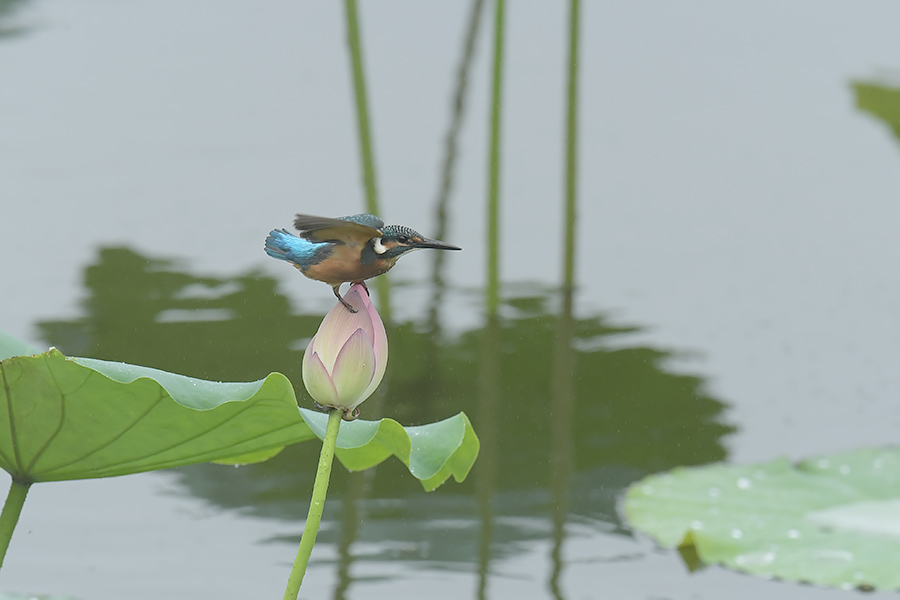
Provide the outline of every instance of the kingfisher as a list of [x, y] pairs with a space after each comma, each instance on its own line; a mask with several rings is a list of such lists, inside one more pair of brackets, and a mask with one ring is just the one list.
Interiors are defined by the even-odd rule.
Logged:
[[300, 233], [296, 235], [284, 229], [271, 230], [265, 242], [265, 251], [271, 257], [289, 262], [307, 277], [330, 284], [335, 296], [352, 313], [358, 312], [341, 296], [340, 287], [345, 282], [365, 284], [364, 281], [385, 273], [393, 267], [401, 256], [411, 251], [426, 248], [446, 250], [462, 250], [457, 246], [425, 237], [409, 227], [398, 225], [385, 225], [379, 217], [369, 214], [362, 214], [333, 218], [297, 214], [294, 220], [294, 226]]

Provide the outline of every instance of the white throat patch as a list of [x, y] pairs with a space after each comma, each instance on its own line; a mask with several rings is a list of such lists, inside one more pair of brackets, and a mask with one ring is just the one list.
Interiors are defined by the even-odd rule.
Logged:
[[374, 251], [380, 255], [384, 254], [388, 249], [382, 244], [380, 236], [379, 238], [372, 238]]

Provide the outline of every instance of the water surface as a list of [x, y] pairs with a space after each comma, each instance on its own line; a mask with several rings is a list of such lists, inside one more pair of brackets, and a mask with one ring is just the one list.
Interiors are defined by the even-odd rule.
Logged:
[[[623, 488], [644, 474], [683, 465], [802, 457], [897, 440], [900, 286], [896, 272], [900, 145], [892, 118], [898, 6], [871, 2], [864, 13], [845, 3], [700, 3], [585, 3], [582, 10], [576, 293], [569, 318], [561, 285], [566, 8], [535, 1], [507, 5], [501, 177], [501, 311], [493, 321], [484, 312], [487, 145], [492, 4], [487, 2], [475, 42], [443, 237], [466, 248], [446, 258], [442, 294], [434, 295], [434, 262], [424, 251], [403, 259], [392, 274], [391, 364], [380, 394], [365, 404], [363, 418], [388, 416], [413, 425], [467, 411], [482, 439], [482, 453], [468, 480], [426, 495], [398, 463], [353, 476], [338, 469], [303, 597], [438, 598], [836, 598], [847, 593], [762, 581], [714, 569], [688, 575], [676, 555], [631, 534], [616, 510]], [[5, 258], [0, 328], [36, 345], [216, 379], [253, 380], [277, 369], [298, 383], [301, 351], [333, 299], [329, 289], [264, 256], [261, 245], [269, 228], [289, 226], [293, 213], [352, 214], [364, 209], [342, 5], [273, 3], [51, 1], [0, 2], [0, 248]], [[279, 597], [300, 532], [315, 461], [314, 446], [299, 446], [265, 464], [237, 469], [205, 465], [152, 474], [33, 487], [0, 579], [0, 589], [84, 598]], [[398, 2], [360, 6], [382, 217], [434, 235], [458, 64], [463, 56], [469, 4]], [[571, 359], [558, 366], [560, 338]]]

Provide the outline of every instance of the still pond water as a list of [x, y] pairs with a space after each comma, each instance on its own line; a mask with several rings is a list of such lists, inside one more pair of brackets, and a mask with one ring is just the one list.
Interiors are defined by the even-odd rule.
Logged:
[[[712, 568], [690, 575], [676, 556], [631, 533], [617, 511], [622, 491], [639, 476], [681, 465], [803, 457], [861, 446], [895, 443], [900, 422], [900, 280], [897, 273], [900, 178], [897, 108], [900, 5], [872, 2], [864, 13], [847, 3], [748, 3], [584, 2], [581, 19], [575, 311], [568, 319], [562, 283], [565, 91], [568, 6], [525, 1], [507, 4], [501, 170], [501, 309], [495, 321], [485, 313], [487, 149], [494, 4], [485, 2], [474, 34], [462, 112], [453, 111], [474, 3], [362, 2], [359, 7], [382, 216], [465, 247], [438, 264], [424, 251], [403, 259], [391, 274], [390, 366], [378, 395], [363, 405], [363, 418], [424, 424], [465, 410], [482, 440], [482, 452], [468, 480], [426, 494], [395, 460], [363, 473], [335, 472], [320, 537], [301, 598], [839, 598], [853, 593], [762, 581]], [[69, 354], [138, 363], [204, 378], [251, 381], [280, 370], [298, 384], [301, 352], [333, 298], [329, 289], [264, 256], [261, 243], [270, 228], [288, 226], [295, 211], [334, 216], [365, 211], [343, 5], [305, 3], [4, 0], [0, 2], [0, 245], [5, 260], [0, 329], [42, 348], [52, 344]], [[318, 448], [309, 444], [289, 448], [270, 462], [238, 469], [208, 465], [106, 480], [34, 486], [0, 577], [0, 591], [65, 595], [83, 599], [280, 598], [302, 526]], [[448, 187], [445, 181], [448, 131], [457, 149]], [[571, 351], [563, 369], [554, 360], [562, 338]], [[438, 219], [438, 199], [446, 198], [446, 221]]]

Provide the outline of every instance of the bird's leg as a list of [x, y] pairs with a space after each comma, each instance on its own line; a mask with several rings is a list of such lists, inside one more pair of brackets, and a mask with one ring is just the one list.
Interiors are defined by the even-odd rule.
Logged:
[[358, 283], [363, 287], [367, 294], [367, 295], [371, 296], [370, 292], [365, 282], [366, 281], [359, 281]]
[[338, 284], [333, 286], [332, 285], [334, 294], [341, 303], [352, 313], [357, 313], [358, 311], [341, 296], [340, 291], [340, 285], [342, 284]]

